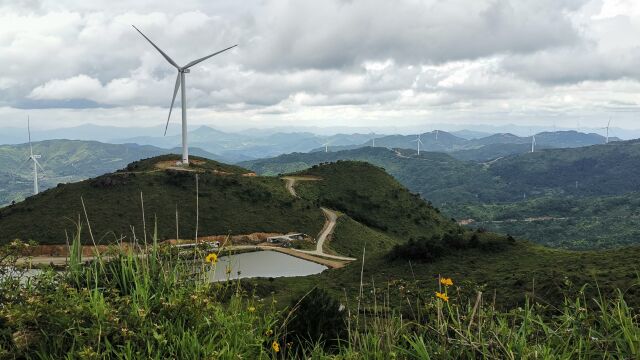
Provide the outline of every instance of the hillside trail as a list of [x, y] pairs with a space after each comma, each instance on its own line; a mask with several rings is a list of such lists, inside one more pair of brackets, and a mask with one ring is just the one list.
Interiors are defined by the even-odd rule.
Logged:
[[[328, 237], [332, 235], [336, 226], [338, 215], [335, 211], [322, 207], [320, 207], [325, 217], [325, 222], [323, 227], [318, 236], [315, 250], [295, 250], [298, 252], [344, 261], [352, 261], [356, 260], [355, 258], [333, 255], [325, 253], [323, 249], [324, 243]], [[297, 181], [318, 181], [322, 179], [313, 177], [293, 176], [287, 176], [282, 178], [285, 182], [285, 186], [288, 192], [293, 196], [297, 198], [300, 198], [295, 190], [295, 185]]]

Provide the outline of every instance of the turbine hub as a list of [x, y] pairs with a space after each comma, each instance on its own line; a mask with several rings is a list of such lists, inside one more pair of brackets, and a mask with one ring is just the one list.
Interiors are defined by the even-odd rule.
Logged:
[[181, 69], [180, 72], [185, 73], [190, 73], [190, 69]]

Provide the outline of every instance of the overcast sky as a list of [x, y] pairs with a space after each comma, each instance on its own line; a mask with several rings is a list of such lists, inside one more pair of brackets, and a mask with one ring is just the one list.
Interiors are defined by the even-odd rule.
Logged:
[[[0, 0], [0, 126], [21, 126], [28, 112], [39, 128], [86, 124], [155, 126], [164, 124], [177, 73], [130, 25], [135, 24], [181, 65], [236, 43], [239, 47], [195, 66], [187, 77], [189, 123], [210, 125], [225, 129], [297, 125], [301, 126], [422, 127], [427, 131], [432, 123], [544, 124], [568, 127], [605, 125], [610, 115], [617, 127], [640, 128], [640, 0], [378, 0], [204, 1], [41, 0]], [[177, 111], [171, 121], [181, 120]]]

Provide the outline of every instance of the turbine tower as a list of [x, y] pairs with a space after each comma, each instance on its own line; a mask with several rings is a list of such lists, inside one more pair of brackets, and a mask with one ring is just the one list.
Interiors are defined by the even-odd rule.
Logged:
[[605, 144], [608, 144], [609, 140], [609, 131], [611, 120], [611, 118], [610, 117], [606, 127], [600, 129], [606, 130], [606, 133]]
[[535, 134], [533, 134], [532, 136], [531, 149], [532, 154], [535, 150], [536, 141], [535, 138]]
[[420, 145], [423, 144], [421, 140], [421, 136], [422, 135], [418, 134], [416, 139], [411, 141], [415, 141], [417, 144], [417, 155], [420, 155]]
[[325, 149], [325, 153], [328, 153], [328, 148], [329, 142], [324, 143], [323, 145]]
[[33, 164], [33, 172], [34, 178], [33, 182], [34, 190], [34, 195], [37, 195], [39, 193], [38, 176], [38, 166], [43, 172], [44, 170], [39, 163], [37, 159], [41, 158], [41, 155], [33, 153], [33, 150], [31, 142], [30, 129], [30, 120], [28, 116], [28, 135], [30, 154], [26, 161], [32, 160]]
[[178, 73], [177, 76], [172, 100], [164, 134], [166, 136], [168, 126], [172, 110], [178, 90], [181, 89], [182, 124], [182, 165], [189, 165], [188, 152], [187, 125], [186, 94], [185, 74], [189, 73], [191, 67], [201, 62], [221, 53], [231, 49], [237, 46], [237, 44], [209, 55], [190, 62], [184, 66], [181, 67], [156, 45], [136, 27], [132, 25], [136, 31], [137, 31], [162, 55], [172, 66], [176, 68]]

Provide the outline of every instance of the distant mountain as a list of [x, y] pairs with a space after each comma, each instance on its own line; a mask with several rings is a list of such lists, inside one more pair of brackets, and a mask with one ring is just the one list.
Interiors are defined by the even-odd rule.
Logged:
[[[432, 151], [445, 152], [452, 151], [461, 147], [469, 141], [444, 131], [440, 131], [436, 130], [431, 132], [419, 134], [422, 144], [420, 147], [422, 151]], [[376, 147], [398, 148], [409, 149], [417, 149], [417, 134], [415, 135], [392, 135], [376, 138]]]
[[492, 133], [480, 131], [468, 130], [464, 130], [450, 131], [450, 133], [458, 137], [463, 138], [469, 140], [481, 138], [486, 137], [492, 135]]
[[[43, 155], [39, 160], [44, 169], [40, 176], [40, 185], [41, 191], [55, 186], [59, 183], [73, 182], [92, 177], [124, 167], [129, 163], [144, 158], [172, 153], [180, 153], [182, 149], [164, 149], [152, 146], [132, 144], [108, 144], [95, 141], [65, 140], [48, 140], [33, 143], [33, 149], [34, 153]], [[29, 144], [0, 145], [0, 204], [5, 204], [15, 200], [18, 201], [32, 194], [33, 177], [31, 163], [26, 162], [29, 152]], [[191, 154], [216, 159], [216, 155], [197, 148], [190, 148]]]
[[[369, 141], [376, 134], [338, 134], [327, 136], [322, 136], [307, 132], [295, 132], [287, 133], [283, 132], [251, 134], [247, 135], [240, 133], [228, 133], [205, 126], [189, 131], [189, 144], [219, 155], [223, 159], [228, 162], [237, 162], [252, 159], [275, 156], [285, 153], [296, 152], [306, 152], [320, 147], [327, 143], [333, 146], [345, 146], [363, 143]], [[139, 137], [123, 139], [119, 142], [144, 144], [167, 148], [181, 145], [181, 135], [162, 137]]]
[[[483, 162], [506, 156], [531, 152], [532, 137], [522, 137], [509, 133], [500, 133], [468, 140], [444, 131], [427, 132], [420, 135], [422, 143], [420, 147], [421, 151], [430, 151], [450, 153], [454, 157], [461, 160], [467, 160]], [[605, 137], [594, 133], [587, 134], [574, 131], [559, 131], [555, 132], [545, 132], [536, 134], [536, 149], [579, 147], [606, 143]], [[397, 148], [412, 150], [417, 152], [416, 135], [391, 135], [374, 138], [376, 147]], [[345, 145], [340, 146], [330, 143], [327, 149], [329, 151], [340, 151], [372, 146], [373, 142], [369, 140], [365, 143]], [[324, 146], [320, 146], [310, 151], [325, 151]], [[612, 137], [609, 142], [618, 141], [621, 139]]]
[[[103, 126], [91, 124], [86, 124], [73, 127], [42, 130], [32, 129], [32, 139], [38, 141], [59, 139], [78, 140], [108, 142], [116, 142], [116, 139], [121, 139], [131, 137], [151, 136], [155, 134], [162, 135], [164, 131], [164, 126], [148, 127], [127, 127]], [[25, 122], [25, 128], [4, 128], [0, 129], [0, 144], [18, 144], [26, 142], [28, 136]], [[169, 136], [179, 133], [180, 129], [178, 124], [170, 125], [168, 131]], [[120, 143], [126, 143], [126, 141], [120, 141]]]

